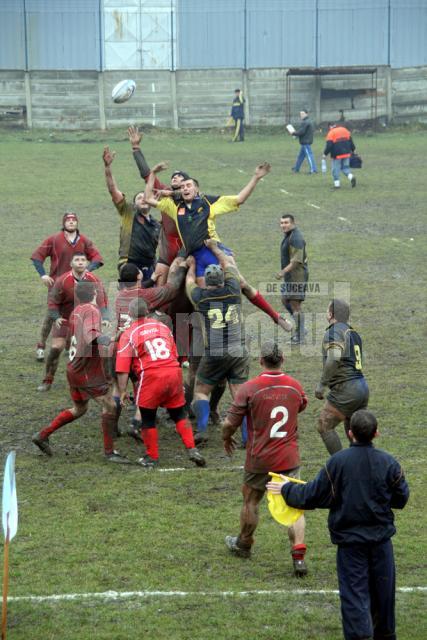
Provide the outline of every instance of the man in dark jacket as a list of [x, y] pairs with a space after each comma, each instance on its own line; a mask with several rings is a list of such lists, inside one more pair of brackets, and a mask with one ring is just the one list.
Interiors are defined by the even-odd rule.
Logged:
[[266, 488], [274, 493], [281, 493], [289, 506], [302, 509], [329, 508], [328, 526], [332, 543], [337, 545], [337, 566], [344, 636], [346, 640], [395, 640], [395, 566], [391, 538], [395, 532], [393, 509], [402, 509], [408, 501], [409, 489], [400, 465], [390, 454], [375, 448], [372, 443], [373, 438], [378, 435], [376, 418], [371, 412], [362, 409], [354, 413], [351, 419], [349, 432], [352, 442], [350, 447], [333, 455], [313, 481], [303, 485], [295, 485], [283, 476], [284, 482], [269, 482]]
[[291, 170], [295, 173], [298, 173], [303, 162], [306, 158], [310, 169], [310, 174], [317, 173], [317, 168], [311, 147], [314, 136], [314, 125], [310, 118], [309, 118], [307, 110], [304, 109], [300, 111], [301, 124], [298, 129], [294, 131], [291, 135], [299, 139], [300, 146], [300, 150], [294, 166]]
[[329, 130], [326, 139], [326, 145], [323, 154], [323, 159], [330, 153], [332, 161], [332, 167], [331, 169], [334, 182], [333, 190], [340, 188], [340, 171], [350, 180], [352, 188], [356, 187], [356, 179], [351, 172], [350, 167], [350, 157], [355, 148], [350, 131], [343, 126], [332, 123], [329, 123]]
[[233, 134], [232, 142], [244, 142], [244, 99], [240, 89], [236, 89], [232, 105], [231, 112], [231, 118], [234, 120], [235, 126]]

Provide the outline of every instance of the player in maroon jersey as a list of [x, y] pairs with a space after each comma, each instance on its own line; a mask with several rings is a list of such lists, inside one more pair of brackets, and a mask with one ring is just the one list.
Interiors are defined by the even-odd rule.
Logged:
[[[40, 276], [41, 281], [48, 289], [52, 287], [56, 278], [69, 270], [70, 263], [74, 253], [83, 252], [89, 260], [88, 271], [93, 271], [103, 265], [103, 259], [98, 250], [89, 238], [80, 233], [78, 226], [78, 216], [72, 212], [66, 212], [62, 218], [62, 231], [46, 238], [38, 248], [33, 252], [31, 259], [37, 272]], [[53, 320], [48, 311], [42, 325], [41, 336], [36, 349], [36, 359], [41, 363], [44, 359], [46, 343], [53, 324]], [[43, 264], [48, 257], [50, 258], [50, 265], [49, 276], [46, 272]]]
[[71, 314], [69, 321], [70, 331], [72, 335], [67, 368], [67, 375], [73, 406], [57, 415], [50, 425], [34, 435], [32, 441], [45, 455], [52, 456], [52, 450], [49, 443], [49, 437], [57, 430], [66, 424], [77, 419], [86, 413], [90, 398], [102, 405], [101, 423], [104, 442], [104, 454], [109, 461], [130, 464], [129, 460], [114, 450], [113, 434], [117, 431], [117, 417], [116, 408], [104, 369], [101, 349], [109, 344], [110, 338], [101, 334], [101, 314], [96, 304], [98, 294], [96, 282], [78, 281], [75, 287], [75, 294], [79, 303]]
[[38, 391], [48, 391], [51, 387], [58, 364], [60, 354], [65, 347], [69, 333], [69, 325], [68, 321], [74, 307], [74, 292], [76, 283], [80, 281], [87, 281], [96, 283], [97, 297], [97, 304], [101, 310], [103, 324], [108, 325], [108, 300], [102, 282], [93, 274], [87, 271], [89, 263], [84, 253], [79, 252], [74, 254], [70, 264], [72, 269], [58, 277], [49, 293], [48, 306], [50, 316], [54, 321], [51, 346], [46, 363], [45, 376], [42, 382], [38, 387]]
[[[261, 374], [243, 384], [237, 392], [223, 425], [224, 448], [230, 456], [233, 452], [236, 445], [233, 435], [246, 416], [248, 436], [243, 487], [243, 505], [240, 518], [241, 528], [238, 536], [227, 536], [225, 542], [231, 552], [241, 557], [250, 557], [254, 540], [253, 536], [258, 523], [258, 506], [264, 495], [269, 477], [267, 472], [272, 471], [294, 477], [299, 477], [300, 459], [297, 438], [298, 414], [306, 408], [307, 399], [300, 383], [295, 379], [281, 371], [284, 359], [282, 352], [276, 343], [269, 341], [262, 345], [260, 363], [263, 369]], [[304, 559], [306, 548], [304, 541], [305, 522], [303, 515], [288, 531], [295, 575], [299, 577], [305, 575], [307, 571]]]
[[146, 448], [146, 455], [140, 459], [140, 464], [147, 468], [157, 467], [159, 458], [158, 445], [158, 433], [156, 427], [156, 416], [158, 407], [165, 407], [175, 424], [176, 430], [188, 451], [189, 459], [198, 466], [205, 466], [205, 460], [195, 446], [192, 426], [185, 414], [182, 371], [179, 365], [176, 346], [172, 335], [167, 325], [147, 317], [148, 309], [144, 300], [136, 299], [130, 303], [129, 311], [134, 322], [125, 330], [120, 339], [116, 359], [116, 369], [118, 386], [122, 404], [125, 400], [127, 383], [130, 371], [134, 372], [138, 379], [138, 383], [135, 401], [140, 409], [141, 419], [141, 436]]

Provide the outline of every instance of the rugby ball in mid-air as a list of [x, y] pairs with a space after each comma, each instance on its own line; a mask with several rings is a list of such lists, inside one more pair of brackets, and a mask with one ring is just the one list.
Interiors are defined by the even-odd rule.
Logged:
[[123, 80], [116, 85], [115, 86], [112, 91], [112, 100], [116, 103], [123, 103], [127, 101], [131, 98], [134, 93], [136, 88], [136, 84], [133, 80], [127, 79], [128, 80]]

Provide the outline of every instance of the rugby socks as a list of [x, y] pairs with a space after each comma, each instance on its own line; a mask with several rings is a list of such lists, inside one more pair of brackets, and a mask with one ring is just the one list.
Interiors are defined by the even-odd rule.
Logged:
[[120, 401], [120, 397], [116, 396], [113, 396], [113, 400], [116, 406], [116, 413], [115, 417], [116, 423], [113, 432], [113, 436], [114, 438], [119, 437], [120, 433], [118, 427], [118, 422], [121, 414], [122, 408]]
[[210, 412], [216, 412], [220, 401], [225, 391], [226, 387], [226, 381], [222, 381], [217, 383], [213, 389], [211, 393], [209, 402], [210, 406]]
[[55, 373], [57, 369], [61, 352], [59, 349], [52, 347], [49, 352], [46, 363], [46, 371], [45, 382], [52, 383]]
[[243, 419], [241, 426], [242, 445], [245, 447], [246, 447], [247, 440], [248, 438], [247, 425], [247, 420], [246, 415]]
[[201, 399], [193, 401], [193, 410], [196, 417], [197, 430], [200, 432], [206, 432], [208, 424], [210, 409], [209, 401], [204, 399]]
[[106, 455], [113, 453], [114, 447], [114, 436], [117, 431], [117, 418], [116, 414], [107, 413], [103, 413], [101, 417], [101, 423], [103, 435], [104, 449]]
[[305, 544], [296, 544], [292, 546], [291, 553], [293, 560], [304, 560], [305, 555], [307, 548]]
[[184, 445], [187, 449], [191, 449], [195, 447], [194, 438], [191, 424], [188, 419], [184, 418], [185, 419], [178, 420], [175, 424], [176, 428], [176, 432], [178, 433], [182, 440]]
[[75, 420], [76, 418], [73, 413], [69, 410], [65, 410], [56, 416], [56, 417], [50, 424], [49, 426], [39, 432], [39, 436], [42, 440], [46, 439], [54, 432], [66, 424], [71, 422]]
[[277, 325], [280, 315], [267, 301], [257, 290], [255, 297], [251, 298], [247, 298], [251, 303], [259, 308], [265, 313], [271, 317]]
[[154, 460], [159, 460], [158, 439], [158, 433], [157, 428], [153, 428], [142, 428], [141, 433], [142, 439], [146, 448], [146, 452], [149, 457]]

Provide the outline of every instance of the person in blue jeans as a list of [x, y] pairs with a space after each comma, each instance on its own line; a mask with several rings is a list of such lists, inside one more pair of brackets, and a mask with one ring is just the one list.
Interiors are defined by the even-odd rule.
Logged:
[[317, 173], [317, 168], [311, 147], [314, 137], [314, 125], [308, 115], [308, 111], [304, 109], [300, 111], [301, 124], [298, 129], [294, 131], [291, 135], [299, 139], [300, 146], [300, 150], [294, 166], [291, 170], [295, 173], [298, 173], [305, 158], [307, 160], [311, 174]]
[[403, 509], [409, 499], [409, 490], [401, 466], [390, 454], [374, 447], [372, 441], [378, 435], [376, 418], [370, 411], [363, 409], [352, 414], [349, 433], [351, 440], [350, 447], [331, 456], [314, 480], [305, 484], [295, 484], [283, 475], [281, 480], [267, 483], [267, 490], [282, 495], [288, 505], [295, 508], [309, 510], [320, 508], [329, 508], [328, 526], [332, 543], [337, 545], [337, 571], [341, 604], [342, 622], [345, 640], [396, 640], [395, 621], [395, 563], [391, 538], [396, 532], [393, 509]]

